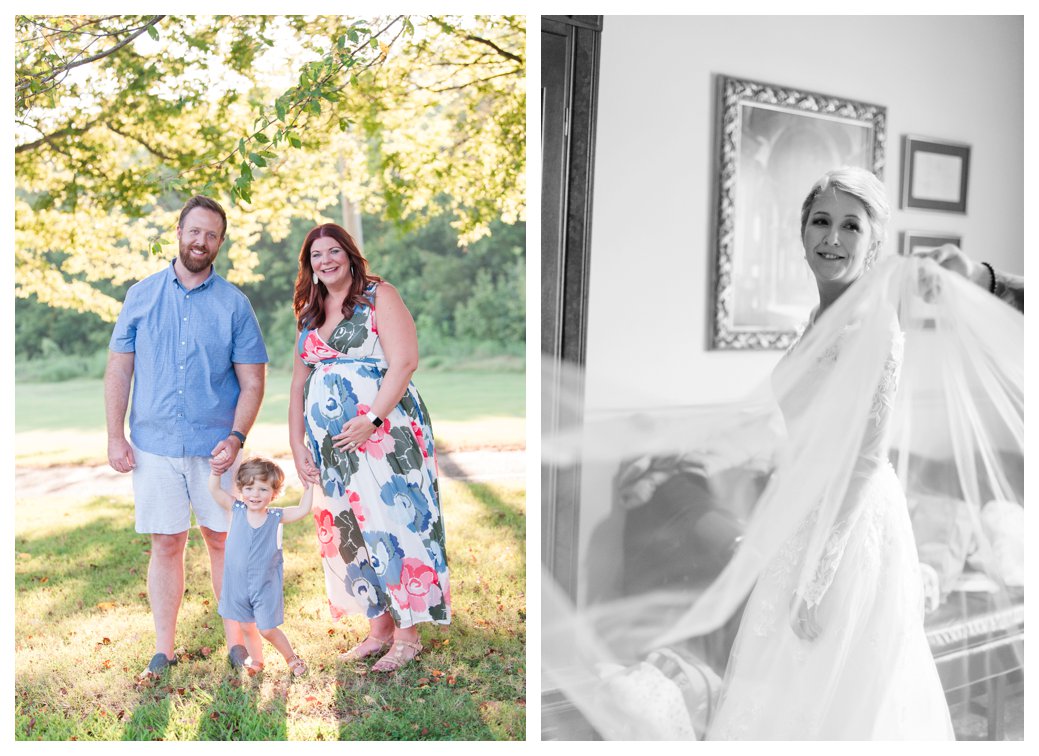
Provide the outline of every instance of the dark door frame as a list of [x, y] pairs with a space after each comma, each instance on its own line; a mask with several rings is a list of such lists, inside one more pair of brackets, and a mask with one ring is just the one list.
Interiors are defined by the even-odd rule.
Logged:
[[[585, 362], [593, 170], [602, 16], [542, 16], [543, 191], [542, 270], [542, 355], [547, 369], [543, 373], [543, 395], [558, 396], [561, 376], [556, 368], [560, 360], [581, 367]], [[569, 597], [576, 599], [580, 469], [575, 467], [562, 468], [542, 465], [542, 563]], [[558, 428], [564, 411], [567, 423], [580, 422], [579, 406], [561, 407], [558, 402], [545, 401], [542, 410], [543, 433], [549, 434]], [[546, 140], [560, 138], [559, 123], [546, 123], [547, 97], [558, 97], [559, 92], [549, 93], [545, 85], [563, 86], [562, 144], [546, 144]], [[561, 45], [565, 46], [562, 53], [563, 72], [557, 71]], [[568, 401], [583, 399], [570, 395]]]

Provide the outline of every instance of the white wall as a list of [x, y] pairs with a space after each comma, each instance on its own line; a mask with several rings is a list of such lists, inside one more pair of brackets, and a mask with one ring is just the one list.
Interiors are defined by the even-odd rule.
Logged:
[[[900, 230], [961, 234], [965, 251], [1010, 272], [1023, 272], [1023, 25], [1020, 17], [607, 17], [603, 30], [594, 183], [585, 413], [590, 417], [606, 411], [720, 401], [743, 396], [767, 378], [780, 353], [707, 351], [709, 317], [715, 145], [715, 75], [719, 73], [878, 104], [887, 107], [887, 165], [884, 177], [893, 209], [888, 241], [896, 246]], [[898, 209], [901, 137], [904, 133], [971, 144], [967, 215]], [[582, 476], [581, 553], [594, 523], [609, 510], [613, 471], [585, 465]], [[791, 212], [799, 212], [801, 197], [791, 197]]]
[[[716, 116], [714, 74], [724, 74], [883, 105], [887, 108], [887, 165], [884, 178], [894, 210], [888, 240], [896, 246], [900, 230], [956, 233], [970, 254], [1012, 272], [1023, 272], [1023, 24], [1020, 17], [754, 17], [606, 17], [603, 31], [594, 183], [589, 312], [587, 410], [669, 405], [678, 397], [697, 403], [741, 396], [767, 376], [779, 354], [707, 351], [712, 230]], [[966, 143], [972, 146], [967, 214], [898, 209], [901, 135], [912, 134]], [[791, 197], [791, 212], [798, 213], [802, 197]]]

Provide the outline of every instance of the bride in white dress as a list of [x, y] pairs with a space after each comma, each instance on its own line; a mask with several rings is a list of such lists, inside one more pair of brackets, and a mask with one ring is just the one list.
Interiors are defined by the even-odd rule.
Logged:
[[[872, 400], [861, 448], [815, 567], [804, 575], [805, 554], [819, 511], [816, 505], [762, 572], [746, 606], [728, 664], [720, 704], [706, 736], [710, 739], [953, 739], [951, 719], [923, 627], [923, 601], [917, 554], [904, 492], [887, 455], [889, 417], [897, 391], [905, 341], [893, 310], [887, 324], [887, 357]], [[802, 236], [806, 259], [818, 285], [820, 301], [807, 329], [871, 266], [880, 249], [889, 212], [882, 184], [868, 171], [846, 168], [828, 172], [814, 185], [802, 208]], [[843, 333], [819, 357], [808, 374], [799, 376], [800, 385], [780, 402], [788, 427], [795, 426], [804, 407], [820, 399], [819, 392], [839, 357]]]
[[[579, 556], [585, 582], [603, 586], [618, 572], [626, 589], [606, 600], [579, 595], [576, 605], [546, 577], [542, 592], [542, 673], [606, 739], [690, 738], [731, 739], [952, 739], [950, 715], [925, 633], [920, 571], [909, 511], [947, 516], [927, 502], [954, 502], [969, 514], [977, 561], [998, 585], [998, 570], [978, 514], [987, 501], [1023, 501], [1016, 469], [1023, 459], [1023, 317], [995, 297], [928, 260], [890, 255], [876, 261], [889, 212], [881, 183], [865, 170], [840, 169], [817, 181], [802, 209], [804, 255], [818, 283], [819, 305], [800, 339], [779, 362], [768, 383], [742, 400], [721, 406], [684, 404], [590, 416], [544, 440], [543, 456], [554, 465], [580, 461], [586, 470], [624, 473], [616, 504], [585, 527], [591, 536]], [[653, 487], [678, 471], [696, 481], [690, 500], [649, 515]], [[742, 607], [742, 616], [725, 670], [727, 628]], [[613, 534], [631, 527], [640, 537], [630, 542]], [[555, 399], [561, 404], [583, 401], [576, 392]], [[580, 372], [570, 372], [568, 382], [580, 386]], [[682, 657], [682, 671], [666, 660]], [[721, 696], [715, 671], [724, 673]]]

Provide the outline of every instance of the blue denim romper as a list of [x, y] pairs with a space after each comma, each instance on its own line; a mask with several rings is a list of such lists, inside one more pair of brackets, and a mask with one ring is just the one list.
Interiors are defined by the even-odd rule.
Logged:
[[254, 528], [248, 522], [246, 505], [237, 499], [233, 504], [231, 522], [226, 541], [222, 589], [217, 611], [222, 618], [248, 623], [255, 622], [259, 631], [275, 628], [283, 624], [283, 558], [278, 536], [282, 514], [281, 508], [268, 509], [268, 516], [261, 526]]

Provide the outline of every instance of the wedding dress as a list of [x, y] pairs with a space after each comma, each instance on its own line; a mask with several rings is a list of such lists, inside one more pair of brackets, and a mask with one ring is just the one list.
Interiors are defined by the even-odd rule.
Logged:
[[[576, 604], [545, 576], [542, 627], [543, 680], [563, 692], [605, 738], [707, 737], [714, 739], [940, 739], [953, 737], [948, 709], [925, 633], [920, 571], [909, 511], [950, 496], [969, 510], [976, 548], [973, 560], [1002, 584], [978, 514], [989, 500], [1022, 502], [1024, 487], [1015, 471], [1023, 459], [1023, 318], [994, 296], [923, 259], [892, 258], [881, 262], [832, 305], [779, 362], [769, 383], [743, 401], [714, 407], [685, 407], [585, 418], [581, 427], [564, 428], [544, 439], [543, 456], [548, 466], [617, 464], [619, 469], [657, 469], [641, 460], [682, 459], [686, 469], [700, 470], [707, 501], [694, 504], [706, 514], [686, 530], [679, 520], [669, 520], [667, 539], [684, 539], [689, 547], [637, 555], [641, 590], [592, 602], [581, 589]], [[656, 649], [701, 650], [743, 611], [738, 632], [724, 670], [723, 693], [709, 683], [700, 699], [690, 695], [690, 674], [670, 680], [686, 696], [686, 715], [676, 714], [676, 697], [644, 663]], [[723, 567], [704, 571], [702, 534], [724, 532], [703, 524], [709, 519], [739, 528]], [[577, 561], [588, 566], [603, 552], [625, 561], [622, 545], [593, 537]], [[801, 601], [814, 608], [820, 630], [813, 640], [802, 639], [794, 630]], [[691, 573], [676, 580], [676, 560]], [[746, 485], [748, 469], [762, 485]]]
[[[916, 551], [905, 495], [886, 454], [886, 440], [904, 352], [904, 337], [892, 312], [889, 324], [890, 350], [871, 403], [865, 435], [846, 502], [830, 534], [815, 573], [803, 595], [809, 605], [818, 607], [819, 636], [808, 640], [797, 636], [787, 615], [816, 513], [813, 509], [762, 572], [750, 596], [728, 664], [721, 701], [706, 738], [731, 740], [828, 739], [953, 739], [953, 728], [941, 685], [924, 633], [922, 592]], [[803, 377], [795, 396], [788, 396], [783, 408], [788, 424], [797, 423], [796, 413], [815, 396], [838, 357], [849, 324]]]

